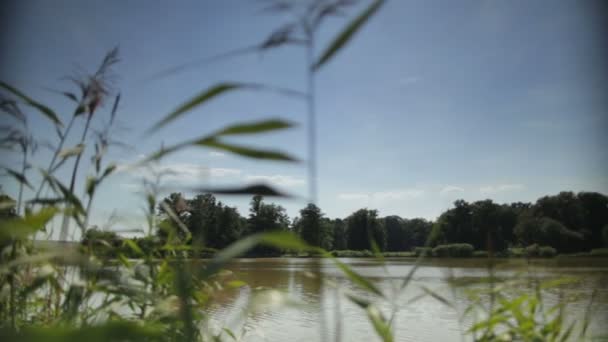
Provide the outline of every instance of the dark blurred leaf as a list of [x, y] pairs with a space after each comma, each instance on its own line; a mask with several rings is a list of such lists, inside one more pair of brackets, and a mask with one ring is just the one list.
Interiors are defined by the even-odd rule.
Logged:
[[383, 4], [385, 0], [375, 0], [368, 8], [352, 21], [348, 25], [332, 42], [329, 46], [323, 53], [317, 62], [312, 66], [312, 70], [316, 71], [324, 64], [333, 57], [333, 55], [339, 51], [343, 46], [345, 46], [354, 35]]
[[205, 90], [180, 106], [147, 131], [149, 133], [154, 132], [187, 112], [224, 93], [241, 88], [245, 85], [234, 83], [221, 83]]
[[291, 197], [290, 195], [280, 192], [267, 185], [263, 184], [255, 184], [248, 186], [242, 187], [220, 188], [203, 188], [197, 189], [197, 193], [210, 193], [226, 195], [261, 195], [267, 197], [275, 196], [276, 197]]
[[20, 183], [26, 186], [32, 190], [33, 190], [33, 188], [25, 176], [25, 175], [14, 170], [8, 168], [4, 168], [7, 173]]
[[75, 94], [68, 92], [62, 92], [62, 94], [71, 100], [77, 103], [79, 102], [77, 96]]
[[0, 81], [0, 87], [5, 89], [21, 99], [27, 104], [37, 109], [55, 124], [61, 126], [63, 125], [61, 121], [57, 115], [51, 109], [44, 105], [40, 103], [35, 101], [27, 96], [23, 93], [9, 85], [5, 83]]
[[427, 294], [431, 296], [450, 308], [454, 308], [453, 304], [444, 297], [438, 294], [434, 291], [425, 286], [421, 286], [422, 290]]

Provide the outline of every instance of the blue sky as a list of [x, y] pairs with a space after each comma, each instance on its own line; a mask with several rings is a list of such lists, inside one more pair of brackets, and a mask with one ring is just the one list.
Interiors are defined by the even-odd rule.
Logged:
[[[608, 151], [605, 147], [608, 124], [608, 64], [600, 9], [591, 2], [557, 1], [389, 1], [347, 47], [318, 72], [319, 205], [329, 217], [344, 217], [360, 207], [377, 208], [381, 215], [434, 218], [459, 198], [474, 200], [489, 198], [499, 202], [528, 201], [563, 190], [608, 192]], [[263, 1], [34, 1], [3, 2], [0, 41], [0, 78], [57, 110], [65, 121], [72, 110], [70, 102], [46, 89], [74, 89], [61, 77], [80, 71], [93, 71], [106, 51], [118, 44], [122, 60], [115, 70], [115, 88], [123, 94], [116, 137], [134, 148], [112, 151], [109, 158], [124, 166], [161, 146], [200, 136], [231, 123], [269, 118], [283, 118], [300, 124], [292, 130], [260, 137], [234, 140], [262, 147], [275, 147], [306, 160], [306, 108], [300, 100], [259, 92], [239, 92], [221, 97], [177, 120], [151, 136], [142, 132], [190, 97], [220, 81], [256, 82], [305, 90], [305, 51], [295, 46], [221, 61], [158, 80], [148, 80], [156, 72], [191, 61], [260, 42], [288, 18], [262, 13]], [[176, 172], [164, 185], [182, 187], [209, 184], [244, 184], [257, 180], [264, 180], [302, 197], [307, 197], [306, 165], [254, 161], [203, 149], [193, 149], [168, 157], [160, 168]], [[140, 225], [142, 200], [137, 191], [139, 180], [146, 172], [123, 170], [108, 181], [94, 204], [93, 224], [102, 224], [113, 211], [119, 216], [119, 227]], [[318, 36], [322, 49], [347, 21], [338, 18], [329, 20]], [[32, 130], [51, 140], [55, 138], [49, 123], [31, 111]], [[279, 201], [293, 217], [305, 203], [305, 199]], [[246, 216], [248, 198], [221, 198]], [[7, 178], [1, 178], [4, 191], [16, 197], [16, 186]], [[46, 165], [49, 155], [43, 148], [35, 157], [35, 164]], [[94, 124], [104, 123], [112, 103], [108, 102]], [[2, 152], [3, 163], [11, 164], [15, 155]], [[350, 18], [367, 3], [363, 1], [350, 12]]]

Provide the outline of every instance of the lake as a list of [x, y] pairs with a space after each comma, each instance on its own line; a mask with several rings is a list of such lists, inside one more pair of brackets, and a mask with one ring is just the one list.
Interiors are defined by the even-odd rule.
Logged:
[[[352, 283], [331, 261], [311, 258], [258, 258], [237, 260], [229, 268], [236, 278], [245, 281], [247, 285], [218, 298], [212, 309], [213, 320], [209, 323], [211, 329], [227, 326], [246, 341], [317, 341], [325, 338], [333, 341], [338, 333], [342, 341], [374, 341], [378, 339], [363, 310], [336, 293], [346, 291], [365, 296], [365, 292]], [[465, 290], [489, 285], [476, 283], [488, 276], [488, 259], [426, 259], [416, 271], [412, 281], [400, 296], [391, 295], [415, 264], [415, 260], [408, 258], [386, 259], [384, 265], [378, 260], [363, 258], [341, 260], [362, 275], [373, 281], [399, 308], [395, 322], [395, 341], [471, 341], [470, 336], [462, 337], [463, 332], [474, 322], [472, 318], [461, 320], [461, 314], [469, 304]], [[521, 279], [522, 283], [511, 288], [520, 291], [533, 291], [535, 279], [552, 280], [568, 276], [577, 278], [577, 283], [562, 284], [558, 287], [548, 289], [543, 296], [544, 305], [550, 306], [558, 302], [558, 298], [570, 298], [567, 313], [568, 319], [582, 319], [590, 302], [591, 293], [596, 289], [596, 295], [592, 305], [593, 319], [589, 329], [592, 336], [608, 335], [608, 274], [608, 259], [574, 258], [535, 259], [534, 260], [510, 259], [497, 260], [494, 266], [495, 276], [502, 281]], [[258, 307], [259, 311], [243, 313], [252, 298], [256, 288], [265, 287], [280, 290], [286, 298], [272, 295], [264, 302], [275, 303], [275, 307]], [[411, 299], [423, 294], [422, 287], [427, 287], [449, 300], [456, 308], [451, 308], [430, 295], [408, 304]], [[390, 315], [391, 305], [386, 302], [379, 306], [386, 316]], [[318, 274], [337, 286], [322, 286]], [[448, 280], [452, 277], [468, 284], [456, 286]]]

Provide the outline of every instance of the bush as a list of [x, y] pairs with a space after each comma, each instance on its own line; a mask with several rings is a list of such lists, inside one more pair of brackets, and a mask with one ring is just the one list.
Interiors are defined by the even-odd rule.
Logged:
[[598, 257], [608, 257], [608, 248], [602, 248], [598, 249], [594, 249], [589, 252], [590, 257], [591, 256]]
[[414, 251], [415, 256], [431, 256], [432, 254], [432, 248], [428, 247], [416, 247], [415, 246]]
[[550, 246], [540, 246], [537, 244], [532, 244], [534, 245], [527, 246], [525, 249], [525, 256], [528, 257], [552, 257], [556, 256], [557, 252], [556, 249]]
[[548, 246], [541, 246], [539, 249], [539, 257], [550, 258], [556, 256], [557, 253], [555, 248]]
[[440, 257], [469, 257], [473, 256], [474, 247], [470, 244], [464, 243], [457, 243], [455, 244], [449, 244], [436, 246], [432, 251], [433, 256]]
[[481, 251], [477, 250], [479, 251], [474, 251], [472, 256], [474, 257], [485, 258], [489, 255], [487, 251]]
[[335, 257], [351, 258], [358, 257], [372, 257], [374, 256], [372, 252], [368, 250], [337, 250], [329, 252]]
[[384, 252], [383, 255], [385, 257], [414, 257], [416, 253], [412, 252]]

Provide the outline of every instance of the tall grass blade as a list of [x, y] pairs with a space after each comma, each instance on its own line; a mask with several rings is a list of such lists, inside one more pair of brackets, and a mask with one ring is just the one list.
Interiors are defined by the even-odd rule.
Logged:
[[342, 48], [347, 44], [354, 35], [383, 4], [385, 0], [375, 0], [368, 8], [352, 21], [347, 26], [332, 42], [313, 66], [311, 66], [313, 71], [316, 71], [329, 60]]

